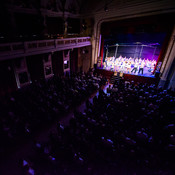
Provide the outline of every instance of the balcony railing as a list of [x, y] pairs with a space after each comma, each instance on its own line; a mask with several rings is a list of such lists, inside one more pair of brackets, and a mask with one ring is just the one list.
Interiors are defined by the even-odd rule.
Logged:
[[0, 60], [4, 60], [9, 59], [26, 56], [37, 54], [41, 54], [44, 53], [57, 51], [82, 47], [86, 46], [91, 45], [91, 38], [89, 37], [80, 37], [78, 38], [72, 38], [60, 39], [44, 40], [32, 41], [22, 42], [12, 43], [0, 44]]

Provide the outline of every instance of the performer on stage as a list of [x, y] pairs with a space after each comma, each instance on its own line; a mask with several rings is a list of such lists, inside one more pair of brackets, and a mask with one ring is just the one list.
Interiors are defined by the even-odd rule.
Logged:
[[139, 63], [143, 62], [142, 61], [141, 57], [140, 59], [139, 57]]
[[131, 61], [128, 61], [126, 71], [126, 73], [129, 73], [130, 75], [131, 71]]
[[103, 69], [106, 69], [106, 62], [103, 62]]
[[129, 74], [134, 73], [136, 75], [138, 74], [148, 76], [146, 75], [150, 76], [153, 71], [156, 64], [156, 60], [150, 60], [147, 58], [136, 58], [128, 57], [130, 58], [122, 57], [121, 54], [118, 58], [112, 57], [106, 57], [104, 62], [103, 63], [103, 69], [105, 69], [111, 71], [115, 71], [123, 73], [127, 73]]
[[132, 69], [131, 73], [134, 71], [135, 74], [137, 70], [138, 70], [139, 62], [135, 60], [134, 68]]
[[108, 70], [109, 70], [111, 65], [110, 62], [110, 58], [108, 56], [107, 61], [107, 67], [106, 65], [107, 69]]
[[152, 60], [150, 70], [151, 68], [151, 74], [154, 70], [154, 68], [156, 64], [156, 61], [154, 60]]
[[141, 71], [143, 76], [143, 70], [145, 65], [145, 61], [143, 59], [142, 61], [139, 68], [139, 73], [138, 71], [139, 75]]
[[120, 71], [124, 72], [125, 67], [125, 63], [124, 58], [121, 62]]
[[112, 61], [111, 66], [111, 70], [114, 71], [114, 61]]
[[106, 69], [107, 67], [107, 60], [108, 60], [106, 56], [105, 61], [106, 68], [105, 66]]
[[117, 71], [121, 70], [120, 69], [120, 64], [121, 66], [120, 59], [119, 57], [117, 60]]
[[131, 68], [134, 68], [134, 63], [135, 65], [134, 58], [132, 58], [131, 63]]
[[127, 71], [128, 62], [126, 58], [125, 61], [124, 73], [128, 72]]
[[149, 59], [147, 62], [147, 65], [146, 65], [148, 69], [148, 72], [151, 72], [151, 61]]
[[114, 64], [114, 71], [117, 71], [117, 63], [118, 59], [116, 57]]

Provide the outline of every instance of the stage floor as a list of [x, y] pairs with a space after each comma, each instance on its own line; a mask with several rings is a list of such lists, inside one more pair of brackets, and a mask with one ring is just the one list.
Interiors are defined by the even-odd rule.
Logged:
[[[142, 75], [142, 73], [137, 73], [140, 71], [136, 71], [136, 73], [134, 73], [134, 71], [130, 73], [126, 71], [122, 71], [122, 73], [127, 74], [134, 75], [138, 76], [147, 77], [155, 78], [155, 75], [148, 71], [149, 68], [145, 67]], [[114, 70], [108, 67], [108, 68], [103, 69], [105, 68], [99, 68], [97, 69], [101, 69], [114, 72]], [[117, 71], [116, 69], [116, 72], [121, 72], [119, 70]]]

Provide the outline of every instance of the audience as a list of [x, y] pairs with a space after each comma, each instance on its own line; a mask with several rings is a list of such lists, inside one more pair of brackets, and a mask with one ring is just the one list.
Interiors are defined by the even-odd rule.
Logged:
[[121, 173], [122, 174], [153, 174], [162, 175], [166, 174], [170, 175], [175, 173], [174, 163], [175, 151], [175, 126], [174, 122], [175, 102], [175, 93], [170, 90], [165, 90], [154, 85], [149, 85], [121, 79], [110, 85], [106, 93], [98, 87], [105, 85], [107, 80], [104, 77], [91, 74], [79, 73], [64, 77], [54, 77], [48, 80], [33, 83], [30, 87], [18, 91], [1, 103], [1, 120], [0, 125], [1, 133], [1, 150], [2, 152], [6, 144], [16, 144], [22, 138], [32, 135], [41, 124], [51, 122], [70, 109], [78, 104], [92, 94], [95, 90], [99, 89], [99, 93], [93, 99], [93, 101], [86, 100], [86, 108], [83, 113], [75, 110], [74, 117], [70, 119], [68, 126], [64, 126], [58, 123], [56, 131], [50, 133], [49, 140], [44, 143], [35, 142], [35, 154], [22, 160], [21, 164], [24, 174], [46, 174], [77, 175], [81, 174], [110, 175]]
[[105, 83], [106, 80], [103, 78], [96, 78], [95, 76], [91, 76], [90, 73], [85, 74], [81, 73], [76, 74], [71, 74], [71, 76], [65, 77], [54, 77], [48, 80], [37, 81], [27, 87], [17, 91], [12, 94], [1, 99], [0, 104], [0, 134], [1, 139], [0, 148], [0, 153], [5, 154], [9, 149], [22, 143], [24, 139], [30, 137], [38, 130], [43, 126], [54, 121], [60, 117], [64, 113], [72, 108], [86, 98], [96, 90], [98, 89], [97, 84], [101, 85]]
[[[174, 163], [175, 149], [175, 127], [174, 123], [175, 101], [175, 96], [174, 92], [168, 90], [164, 90], [160, 87], [157, 88], [154, 84], [149, 86], [145, 84], [126, 81], [122, 79], [109, 87], [108, 93], [106, 93], [102, 90], [99, 90], [99, 95], [93, 98], [93, 103], [87, 100], [85, 112], [83, 113], [76, 111], [74, 113], [74, 117], [70, 121], [69, 126], [58, 125], [57, 131], [50, 133], [49, 141], [45, 143], [37, 143], [35, 147], [37, 153], [30, 158], [29, 157], [28, 163], [33, 163], [29, 167], [33, 169], [36, 174], [61, 174], [65, 175], [84, 174], [106, 175], [117, 174], [153, 174], [162, 175], [166, 174], [170, 175], [175, 173]], [[76, 76], [76, 83], [80, 79]]]

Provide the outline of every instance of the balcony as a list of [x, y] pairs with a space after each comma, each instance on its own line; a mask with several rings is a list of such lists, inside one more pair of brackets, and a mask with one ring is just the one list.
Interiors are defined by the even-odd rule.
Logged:
[[21, 57], [32, 55], [40, 54], [45, 53], [58, 51], [76, 48], [87, 46], [91, 45], [91, 38], [89, 37], [77, 37], [79, 38], [74, 38], [58, 39], [44, 40], [32, 41], [22, 42], [10, 43], [0, 44], [0, 61]]

